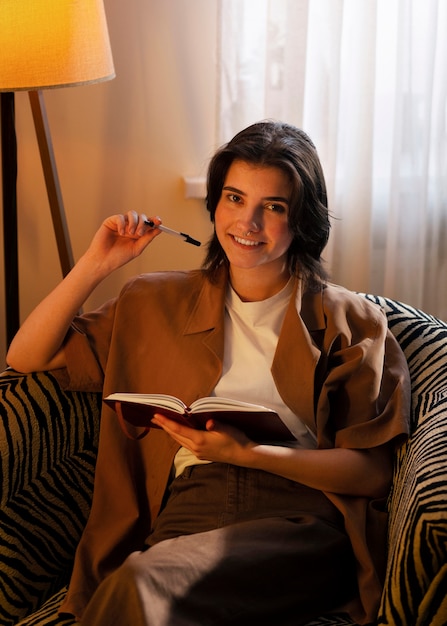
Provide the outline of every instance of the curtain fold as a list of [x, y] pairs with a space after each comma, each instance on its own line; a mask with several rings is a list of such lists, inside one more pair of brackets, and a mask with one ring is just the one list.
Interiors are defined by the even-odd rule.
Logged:
[[325, 254], [333, 280], [352, 289], [394, 297], [447, 320], [447, 36], [447, 3], [442, 0], [295, 0], [221, 0], [219, 56], [220, 78], [218, 141], [224, 142], [240, 129], [257, 120], [267, 118], [283, 119], [304, 128], [315, 142], [325, 169], [333, 227], [330, 241]]

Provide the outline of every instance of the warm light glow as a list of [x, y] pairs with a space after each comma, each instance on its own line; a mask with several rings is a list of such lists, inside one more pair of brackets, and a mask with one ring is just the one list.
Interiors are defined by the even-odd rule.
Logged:
[[115, 76], [104, 8], [102, 0], [0, 0], [0, 91], [32, 90], [83, 84], [108, 80]]

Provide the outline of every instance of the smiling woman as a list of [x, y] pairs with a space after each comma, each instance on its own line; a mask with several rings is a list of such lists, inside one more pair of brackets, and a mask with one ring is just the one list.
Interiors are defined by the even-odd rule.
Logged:
[[117, 296], [92, 313], [76, 314], [95, 286], [114, 271], [143, 252], [160, 233], [161, 219], [131, 212], [106, 218], [87, 250], [62, 283], [34, 310], [12, 342], [7, 362], [17, 370], [49, 369], [68, 388], [101, 391], [106, 397], [115, 392], [174, 395], [188, 406], [201, 397], [216, 396], [262, 405], [276, 413], [292, 433], [285, 442], [274, 437], [253, 441], [244, 431], [241, 422], [224, 423], [216, 410], [201, 430], [156, 413], [148, 418], [144, 436], [126, 437], [112, 408], [103, 405], [92, 509], [78, 548], [70, 588], [60, 612], [74, 615], [86, 626], [109, 626], [114, 623], [148, 626], [183, 623], [239, 626], [248, 623], [299, 626], [323, 613], [344, 610], [359, 625], [375, 621], [382, 591], [386, 517], [381, 505], [387, 498], [393, 470], [393, 452], [408, 436], [409, 380], [407, 362], [379, 306], [327, 280], [321, 255], [329, 235], [329, 219], [324, 178], [315, 146], [304, 132], [290, 124], [264, 121], [245, 128], [215, 154], [209, 166], [207, 204], [215, 228], [202, 269], [139, 275], [127, 283]]

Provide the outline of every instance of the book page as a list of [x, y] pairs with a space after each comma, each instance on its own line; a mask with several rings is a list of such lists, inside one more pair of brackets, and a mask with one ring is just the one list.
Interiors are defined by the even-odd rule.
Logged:
[[226, 411], [231, 410], [247, 412], [267, 412], [276, 413], [271, 409], [263, 406], [223, 397], [204, 397], [206, 398], [201, 398], [192, 403], [190, 408], [195, 413], [199, 412], [218, 411]]
[[157, 407], [162, 407], [170, 409], [179, 413], [183, 413], [187, 407], [181, 400], [173, 396], [164, 394], [149, 394], [127, 393], [112, 393], [105, 400], [112, 401], [130, 402], [140, 404], [149, 405]]

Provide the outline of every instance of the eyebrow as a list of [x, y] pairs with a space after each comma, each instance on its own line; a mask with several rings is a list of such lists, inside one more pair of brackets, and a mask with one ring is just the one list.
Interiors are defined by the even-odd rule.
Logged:
[[[289, 205], [290, 202], [288, 198], [283, 197], [279, 196], [271, 196], [273, 197], [269, 197], [263, 198], [264, 201], [277, 202], [282, 202], [288, 205]], [[221, 191], [230, 191], [242, 196], [248, 195], [244, 192], [234, 187], [230, 186], [224, 186]]]

